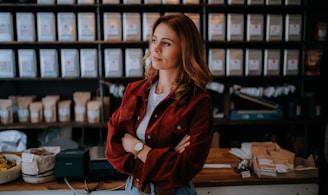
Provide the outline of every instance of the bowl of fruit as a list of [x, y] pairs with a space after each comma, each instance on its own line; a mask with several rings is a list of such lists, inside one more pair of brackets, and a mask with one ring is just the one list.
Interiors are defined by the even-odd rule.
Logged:
[[6, 183], [14, 180], [20, 177], [21, 175], [21, 167], [22, 162], [21, 157], [15, 154], [0, 154], [0, 184]]

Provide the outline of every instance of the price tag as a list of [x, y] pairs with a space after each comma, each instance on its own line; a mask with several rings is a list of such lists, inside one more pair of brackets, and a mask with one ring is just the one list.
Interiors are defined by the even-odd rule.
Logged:
[[22, 161], [25, 162], [32, 162], [34, 157], [34, 154], [26, 153], [22, 153]]
[[242, 171], [241, 174], [242, 178], [246, 178], [251, 177], [250, 171], [248, 170], [246, 171]]

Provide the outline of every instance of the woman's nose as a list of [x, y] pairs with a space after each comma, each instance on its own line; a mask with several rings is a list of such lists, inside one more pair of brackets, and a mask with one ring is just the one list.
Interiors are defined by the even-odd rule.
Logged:
[[160, 53], [160, 44], [154, 44], [154, 51], [158, 53], [159, 51]]

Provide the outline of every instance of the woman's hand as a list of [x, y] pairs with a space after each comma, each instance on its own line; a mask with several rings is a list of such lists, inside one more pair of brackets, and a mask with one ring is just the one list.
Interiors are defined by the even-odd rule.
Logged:
[[[133, 153], [133, 147], [134, 149], [135, 144], [139, 142], [139, 140], [131, 135], [132, 134], [125, 133], [121, 140], [122, 140], [122, 145], [124, 149], [126, 152]], [[189, 144], [190, 146], [190, 135], [185, 135], [175, 148], [175, 151], [179, 153], [182, 153]]]
[[125, 151], [131, 153], [133, 153], [133, 149], [135, 145], [135, 144], [139, 142], [139, 140], [131, 135], [132, 134], [125, 133], [121, 140], [122, 141], [122, 145]]
[[179, 153], [182, 153], [185, 149], [190, 143], [190, 135], [185, 135], [175, 148], [175, 151]]

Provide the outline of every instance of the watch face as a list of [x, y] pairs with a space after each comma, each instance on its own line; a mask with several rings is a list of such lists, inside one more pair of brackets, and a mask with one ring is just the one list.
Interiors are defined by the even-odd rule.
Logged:
[[137, 151], [139, 151], [143, 148], [143, 144], [139, 142], [139, 144], [138, 142], [135, 146], [135, 150]]

